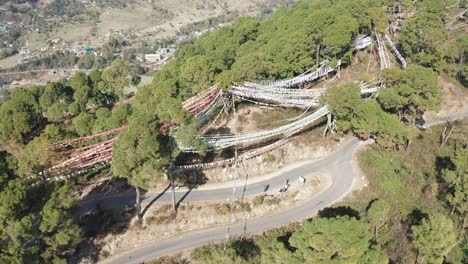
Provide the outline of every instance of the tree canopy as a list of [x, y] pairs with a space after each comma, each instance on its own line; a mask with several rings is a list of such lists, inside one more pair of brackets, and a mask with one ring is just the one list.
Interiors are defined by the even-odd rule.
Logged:
[[67, 129], [70, 119], [75, 128], [73, 133], [64, 133], [63, 136], [81, 136], [88, 135], [93, 132], [100, 132], [106, 129], [114, 128], [124, 124], [131, 111], [128, 105], [117, 109], [115, 114], [100, 119], [111, 119], [104, 121], [98, 119], [98, 127], [93, 127], [97, 110], [105, 111], [101, 108], [106, 108], [110, 111], [117, 99], [123, 97], [123, 89], [129, 84], [128, 67], [125, 62], [118, 60], [103, 72], [95, 69], [88, 75], [78, 72], [68, 81], [51, 82], [44, 86], [33, 86], [15, 89], [12, 91], [11, 99], [0, 106], [0, 147], [16, 154], [19, 153], [17, 149], [22, 147], [35, 137], [41, 135], [47, 126], [53, 123]]
[[441, 64], [444, 53], [444, 46], [447, 39], [447, 30], [439, 15], [426, 12], [421, 12], [412, 17], [407, 20], [401, 33], [400, 42], [404, 54], [408, 56], [416, 63], [423, 66], [432, 68], [437, 70], [441, 70]]
[[43, 117], [41, 114], [41, 109], [39, 103], [39, 95], [42, 89], [41, 87], [33, 87], [29, 89], [23, 88], [14, 90], [11, 99], [0, 106], [0, 145], [4, 146], [8, 145], [25, 144], [35, 134], [42, 123]]
[[306, 222], [303, 227], [295, 231], [289, 240], [290, 244], [296, 249], [294, 255], [299, 259], [299, 263], [376, 263], [377, 260], [382, 260], [381, 264], [389, 261], [383, 252], [368, 252], [373, 250], [369, 241], [371, 237], [368, 226], [364, 223], [356, 219], [344, 216], [333, 218], [319, 218]]
[[419, 225], [415, 225], [411, 228], [413, 239], [413, 243], [421, 255], [421, 257], [425, 263], [435, 264], [439, 263], [443, 263], [444, 257], [450, 252], [452, 248], [456, 246], [457, 238], [452, 220], [443, 214], [438, 213], [434, 213], [423, 219]]
[[118, 58], [112, 62], [111, 66], [103, 71], [101, 76], [102, 80], [99, 84], [98, 87], [101, 92], [105, 94], [111, 95], [116, 95], [122, 101], [124, 97], [124, 90], [130, 83], [128, 62], [127, 62], [120, 58]]
[[80, 238], [81, 232], [73, 216], [75, 205], [74, 200], [71, 195], [69, 186], [59, 184], [41, 185], [33, 187], [22, 179], [18, 178], [13, 172], [16, 168], [14, 163], [5, 153], [0, 153], [0, 198], [1, 202], [0, 207], [0, 258], [1, 263], [29, 263], [34, 262], [53, 263], [66, 263], [66, 257], [73, 252], [76, 245]]
[[452, 212], [456, 210], [462, 216], [466, 216], [468, 209], [468, 152], [468, 148], [459, 148], [454, 155], [450, 160], [453, 166], [447, 168], [442, 171], [442, 175], [444, 180], [448, 186], [448, 190], [446, 196], [447, 201], [452, 208]]
[[170, 161], [172, 154], [171, 142], [169, 137], [159, 132], [160, 129], [163, 124], [158, 118], [150, 113], [143, 113], [138, 111], [133, 114], [129, 129], [119, 133], [119, 138], [113, 145], [113, 155], [112, 170], [115, 176], [128, 178], [129, 182], [135, 186], [147, 188], [153, 186], [164, 177], [167, 168], [165, 167]]
[[366, 263], [370, 264], [377, 263], [388, 263], [388, 256], [377, 246], [370, 242], [371, 236], [368, 225], [364, 222], [348, 216], [339, 216], [330, 218], [319, 217], [305, 222], [303, 226], [292, 228], [288, 231], [281, 230], [274, 230], [261, 236], [256, 236], [251, 239], [233, 239], [226, 246], [226, 252], [222, 244], [204, 246], [195, 250], [191, 256], [202, 263], [257, 263], [268, 264], [295, 263]]
[[391, 69], [384, 74], [385, 80], [391, 87], [382, 91], [379, 96], [378, 100], [382, 107], [389, 112], [398, 113], [400, 119], [406, 120], [413, 125], [416, 121], [421, 118], [425, 111], [434, 110], [439, 110], [442, 99], [442, 92], [437, 83], [437, 75], [433, 70], [417, 65], [410, 65], [405, 70]]
[[371, 205], [367, 211], [366, 214], [367, 219], [370, 225], [373, 229], [373, 233], [374, 239], [378, 241], [378, 232], [379, 228], [385, 225], [388, 221], [389, 220], [390, 206], [385, 200], [377, 200], [371, 203]]
[[363, 138], [368, 138], [373, 135], [377, 136], [377, 143], [388, 148], [395, 148], [404, 143], [407, 135], [402, 125], [395, 116], [383, 111], [379, 104], [374, 100], [362, 101], [360, 89], [357, 84], [346, 84], [344, 85], [328, 89], [320, 99], [322, 103], [327, 105], [331, 113], [335, 116], [337, 127], [340, 132], [345, 132], [350, 131]]

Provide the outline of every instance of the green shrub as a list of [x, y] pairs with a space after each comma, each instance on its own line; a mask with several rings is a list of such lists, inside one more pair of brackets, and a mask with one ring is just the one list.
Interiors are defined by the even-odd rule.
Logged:
[[237, 201], [235, 206], [236, 212], [241, 211], [241, 210], [246, 212], [250, 212], [251, 211], [251, 207], [249, 202], [245, 202]]
[[231, 205], [228, 203], [222, 203], [224, 204], [217, 205], [215, 208], [216, 213], [219, 215], [224, 215], [229, 214], [231, 209]]
[[280, 199], [276, 197], [270, 197], [272, 198], [265, 199], [265, 202], [268, 206], [277, 205], [280, 203]]
[[263, 204], [265, 199], [265, 196], [263, 195], [258, 195], [254, 198], [253, 202], [253, 206], [255, 207]]
[[274, 155], [270, 154], [266, 154], [263, 158], [263, 162], [268, 162], [266, 163], [270, 162], [274, 162], [276, 159], [276, 157]]

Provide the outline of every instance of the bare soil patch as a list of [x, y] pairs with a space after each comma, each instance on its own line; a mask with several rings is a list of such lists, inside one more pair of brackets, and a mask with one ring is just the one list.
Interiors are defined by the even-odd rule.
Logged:
[[442, 116], [450, 115], [463, 112], [468, 112], [468, 91], [465, 87], [455, 80], [454, 80], [445, 74], [443, 72], [438, 78], [438, 84], [441, 88], [443, 93], [443, 99], [440, 111], [436, 113], [432, 111], [426, 114], [427, 117]]

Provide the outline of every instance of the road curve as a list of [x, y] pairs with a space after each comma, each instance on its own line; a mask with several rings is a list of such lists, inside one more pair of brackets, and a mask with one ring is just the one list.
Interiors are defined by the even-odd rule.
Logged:
[[[312, 161], [302, 166], [295, 169], [286, 171], [277, 177], [254, 184], [249, 184], [246, 190], [246, 195], [258, 194], [262, 192], [265, 184], [269, 184], [271, 189], [280, 188], [283, 184], [285, 179], [294, 179], [298, 174], [302, 176], [309, 172], [328, 172], [329, 164], [338, 159], [349, 148], [355, 147], [356, 142], [347, 144], [344, 148], [339, 150], [334, 154], [324, 160]], [[81, 200], [79, 204], [80, 214], [95, 209], [98, 204], [103, 209], [107, 209], [118, 208], [126, 206], [134, 206], [135, 202], [135, 193], [133, 189], [132, 190], [121, 194]], [[195, 189], [189, 192], [180, 191], [176, 192], [176, 201], [186, 201], [209, 200], [220, 200], [230, 198], [232, 193], [232, 187], [226, 187], [214, 190], [202, 190]], [[427, 120], [420, 126], [426, 128], [446, 122], [468, 118], [468, 112], [461, 112], [459, 113], [440, 117], [435, 120]], [[153, 201], [159, 201], [170, 202], [172, 198], [170, 192], [162, 193], [153, 193], [149, 192], [142, 198], [142, 203], [149, 203]], [[238, 190], [237, 197], [242, 195]]]
[[[270, 184], [271, 188], [278, 188], [283, 184], [285, 179], [295, 180], [300, 176], [309, 175], [313, 173], [322, 173], [331, 177], [332, 183], [329, 188], [313, 198], [297, 206], [273, 215], [248, 220], [246, 224], [240, 223], [228, 226], [204, 229], [180, 234], [176, 236], [122, 252], [104, 260], [100, 263], [124, 264], [139, 263], [178, 251], [225, 239], [228, 228], [231, 236], [237, 236], [250, 233], [258, 233], [270, 229], [286, 225], [290, 223], [308, 218], [314, 215], [320, 210], [332, 204], [350, 191], [355, 176], [352, 165], [353, 154], [360, 144], [365, 144], [354, 139], [334, 154], [323, 160], [309, 162], [280, 174], [275, 178], [252, 184], [246, 186], [246, 195], [262, 194], [265, 184]], [[216, 189], [217, 190], [193, 191], [187, 194], [184, 200], [216, 200], [229, 198], [232, 194], [232, 188]], [[166, 193], [157, 198], [168, 202], [171, 198], [170, 193]], [[236, 194], [240, 196], [244, 186], [238, 186]]]

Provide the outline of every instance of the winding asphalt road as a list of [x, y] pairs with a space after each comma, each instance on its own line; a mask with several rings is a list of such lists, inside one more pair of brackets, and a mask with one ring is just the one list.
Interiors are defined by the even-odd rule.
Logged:
[[462, 112], [454, 114], [438, 117], [432, 120], [428, 120], [424, 122], [421, 126], [421, 127], [426, 128], [444, 123], [463, 119], [468, 117], [468, 112]]
[[[261, 232], [270, 229], [286, 225], [293, 222], [309, 218], [314, 215], [320, 210], [331, 205], [349, 192], [355, 176], [352, 166], [353, 154], [359, 145], [366, 144], [353, 139], [332, 155], [323, 160], [307, 162], [296, 168], [284, 171], [275, 177], [251, 184], [244, 185], [239, 183], [236, 192], [237, 197], [241, 196], [245, 190], [245, 195], [253, 195], [263, 193], [266, 184], [270, 184], [270, 190], [277, 190], [283, 185], [285, 180], [289, 179], [292, 184], [296, 183], [299, 176], [306, 176], [312, 174], [322, 174], [331, 177], [331, 185], [315, 197], [297, 206], [273, 215], [249, 220], [245, 223], [234, 224], [229, 227], [225, 226], [199, 230], [180, 234], [175, 237], [158, 241], [120, 253], [102, 261], [104, 263], [124, 264], [139, 263], [181, 250], [225, 239], [229, 228], [230, 236], [239, 236], [244, 234]], [[213, 200], [229, 199], [232, 195], [232, 187], [212, 190], [193, 190], [188, 193], [177, 192], [178, 200], [184, 195], [184, 201]], [[144, 199], [151, 200], [158, 196], [158, 201], [171, 201], [171, 192], [149, 195]], [[107, 207], [113, 207], [116, 200], [114, 196], [108, 201], [102, 199], [101, 203]], [[93, 206], [86, 203], [81, 206]]]

